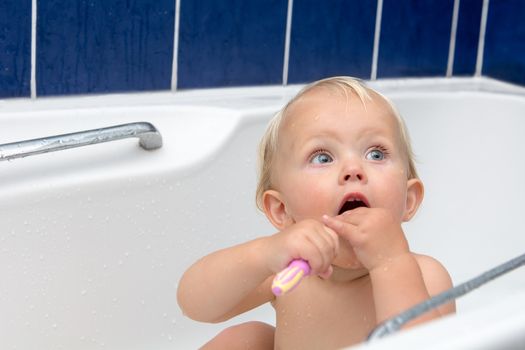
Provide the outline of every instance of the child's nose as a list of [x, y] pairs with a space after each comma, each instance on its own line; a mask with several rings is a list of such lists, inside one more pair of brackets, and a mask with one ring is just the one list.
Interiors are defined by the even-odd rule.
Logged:
[[345, 183], [351, 181], [356, 181], [366, 183], [367, 181], [367, 177], [365, 172], [363, 168], [360, 163], [356, 162], [348, 162], [345, 167], [344, 167], [340, 177], [340, 182]]

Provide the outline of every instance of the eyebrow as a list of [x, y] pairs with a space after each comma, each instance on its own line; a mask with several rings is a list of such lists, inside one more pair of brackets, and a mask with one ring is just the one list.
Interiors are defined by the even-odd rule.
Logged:
[[[339, 133], [335, 130], [331, 129], [326, 129], [322, 131], [308, 136], [303, 140], [303, 144], [304, 143], [313, 139], [333, 138], [339, 141], [345, 141], [345, 137], [341, 138]], [[363, 138], [371, 136], [375, 136], [386, 137], [384, 133], [389, 131], [388, 128], [379, 128], [375, 126], [365, 127], [363, 131], [359, 134], [358, 138]]]
[[295, 140], [296, 141], [292, 142], [292, 147], [295, 148], [297, 147], [302, 148], [307, 145], [309, 145], [313, 143], [326, 142], [326, 141], [336, 139], [339, 143], [345, 142], [334, 132], [323, 132], [321, 133], [307, 136], [307, 137], [299, 141]]

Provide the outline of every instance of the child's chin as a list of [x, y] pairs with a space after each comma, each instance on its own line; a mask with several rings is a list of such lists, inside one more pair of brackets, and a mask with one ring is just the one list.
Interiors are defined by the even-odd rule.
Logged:
[[360, 261], [358, 260], [356, 255], [353, 249], [348, 242], [340, 242], [340, 248], [337, 256], [334, 260], [332, 264], [341, 268], [354, 270], [363, 268], [364, 267]]
[[340, 253], [333, 262], [333, 265], [343, 269], [350, 270], [356, 270], [364, 268], [364, 267], [360, 261], [356, 258], [352, 250], [352, 254], [341, 254], [341, 251]]
[[335, 267], [330, 280], [337, 282], [348, 282], [364, 276], [368, 274], [368, 270], [362, 266], [362, 264], [353, 260], [351, 261], [335, 261], [331, 264]]

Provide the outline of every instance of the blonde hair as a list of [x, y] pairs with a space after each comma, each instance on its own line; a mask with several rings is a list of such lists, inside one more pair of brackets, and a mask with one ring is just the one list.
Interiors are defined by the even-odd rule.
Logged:
[[392, 110], [398, 124], [403, 151], [407, 156], [408, 162], [408, 179], [418, 178], [417, 172], [415, 166], [414, 157], [407, 129], [403, 120], [390, 100], [381, 94], [365, 85], [361, 80], [355, 78], [343, 76], [338, 76], [324, 79], [317, 81], [306, 86], [294, 97], [271, 119], [263, 136], [260, 142], [258, 150], [258, 180], [256, 192], [256, 203], [258, 208], [263, 212], [263, 195], [265, 191], [272, 189], [271, 176], [276, 154], [278, 147], [279, 134], [283, 121], [286, 117], [289, 108], [302, 97], [311, 91], [317, 88], [327, 88], [336, 89], [344, 93], [345, 97], [349, 100], [349, 92], [355, 93], [366, 108], [366, 100], [371, 101], [370, 91], [379, 96], [389, 105]]

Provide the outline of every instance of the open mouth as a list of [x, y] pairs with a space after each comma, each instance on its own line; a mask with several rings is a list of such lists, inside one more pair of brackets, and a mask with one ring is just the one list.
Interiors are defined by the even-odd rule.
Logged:
[[354, 193], [345, 197], [345, 199], [338, 213], [338, 215], [339, 215], [347, 211], [355, 209], [361, 207], [369, 207], [369, 205], [367, 199], [362, 195], [358, 193]]

